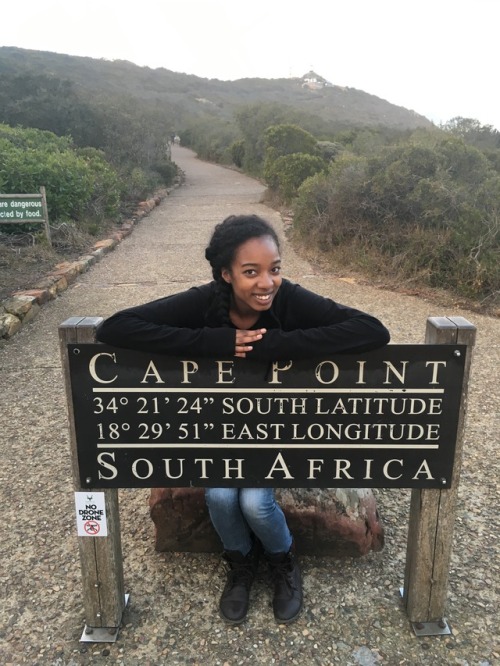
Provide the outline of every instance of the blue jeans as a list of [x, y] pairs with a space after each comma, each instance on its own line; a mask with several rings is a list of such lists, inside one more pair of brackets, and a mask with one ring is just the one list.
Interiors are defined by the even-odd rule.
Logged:
[[274, 488], [205, 488], [205, 495], [210, 517], [226, 551], [238, 551], [245, 555], [250, 551], [253, 543], [253, 534], [259, 539], [265, 551], [269, 554], [286, 553], [290, 550], [292, 539], [283, 511], [276, 502]]

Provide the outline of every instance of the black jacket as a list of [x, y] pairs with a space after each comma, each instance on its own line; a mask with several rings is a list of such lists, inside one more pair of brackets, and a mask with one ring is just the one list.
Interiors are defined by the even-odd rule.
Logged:
[[[266, 328], [267, 332], [260, 341], [254, 343], [252, 352], [247, 353], [247, 357], [259, 360], [293, 360], [345, 352], [361, 352], [383, 346], [389, 342], [389, 332], [378, 319], [358, 310], [339, 304], [328, 298], [323, 297], [283, 278], [282, 284], [269, 310], [263, 312], [253, 328]], [[229, 358], [235, 354], [235, 329], [215, 324], [210, 312], [215, 290], [214, 282], [118, 312], [102, 323], [97, 332], [97, 340], [114, 346], [177, 356], [189, 354], [194, 356]]]

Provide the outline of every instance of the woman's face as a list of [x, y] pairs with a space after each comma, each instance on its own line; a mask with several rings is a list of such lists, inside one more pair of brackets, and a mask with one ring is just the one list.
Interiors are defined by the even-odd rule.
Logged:
[[282, 282], [281, 274], [281, 259], [277, 245], [270, 235], [250, 239], [237, 248], [231, 268], [222, 270], [223, 279], [232, 286], [234, 301], [234, 309], [241, 315], [247, 315], [267, 310], [271, 307], [274, 298]]

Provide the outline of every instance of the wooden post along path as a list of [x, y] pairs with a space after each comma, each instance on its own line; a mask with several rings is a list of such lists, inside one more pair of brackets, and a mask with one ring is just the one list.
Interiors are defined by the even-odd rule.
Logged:
[[[118, 495], [118, 489], [104, 489], [104, 495], [107, 524], [107, 536], [103, 537], [82, 536], [78, 538], [83, 588], [83, 600], [86, 625], [81, 640], [91, 642], [115, 642], [126, 601], [124, 589]], [[67, 353], [67, 345], [71, 343], [90, 343], [95, 341], [95, 331], [102, 318], [94, 317], [73, 317], [66, 320], [59, 328], [59, 336], [63, 370], [67, 393], [70, 430], [70, 441], [75, 492], [82, 491], [79, 480], [77, 449], [71, 395], [71, 386]]]
[[458, 490], [463, 452], [463, 441], [469, 380], [473, 348], [475, 343], [476, 329], [469, 321], [461, 317], [437, 317], [428, 319], [425, 340], [426, 344], [457, 344], [466, 345], [466, 354], [461, 405], [457, 434], [453, 475], [451, 487], [444, 490], [428, 489], [412, 489], [408, 534], [406, 566], [403, 596], [407, 613], [417, 635], [430, 635], [444, 633], [449, 633], [444, 619], [456, 508]]

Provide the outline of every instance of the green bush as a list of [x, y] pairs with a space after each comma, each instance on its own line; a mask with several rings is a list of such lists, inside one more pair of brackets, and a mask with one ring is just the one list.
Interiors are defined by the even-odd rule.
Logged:
[[112, 217], [118, 214], [120, 199], [120, 186], [117, 174], [104, 158], [103, 154], [93, 149], [72, 150], [70, 140], [66, 137], [57, 137], [49, 132], [31, 129], [27, 130], [0, 125], [0, 179], [3, 191], [7, 193], [36, 193], [42, 185], [46, 189], [49, 218], [51, 222], [71, 219], [77, 221], [89, 214], [98, 217]]
[[343, 151], [343, 147], [340, 143], [328, 141], [318, 141], [316, 145], [318, 153], [325, 161], [329, 162], [333, 160], [339, 156]]
[[273, 161], [283, 156], [296, 153], [300, 153], [312, 155], [318, 155], [317, 142], [314, 136], [297, 125], [289, 123], [274, 125], [267, 128], [264, 133], [264, 137], [266, 150], [266, 162]]
[[83, 148], [76, 151], [77, 155], [85, 161], [92, 176], [92, 195], [88, 202], [84, 211], [84, 215], [91, 214], [98, 219], [106, 217], [111, 218], [116, 218], [121, 204], [121, 189], [122, 187], [119, 176], [115, 169], [108, 163], [103, 152], [92, 148]]
[[[0, 119], [11, 126], [19, 126], [52, 132], [59, 137], [71, 137], [70, 144], [81, 148], [89, 146], [104, 151], [107, 160], [117, 167], [130, 169], [136, 166], [147, 169], [164, 156], [166, 149], [166, 128], [172, 125], [172, 108], [163, 104], [153, 104], [142, 95], [141, 99], [120, 93], [121, 86], [107, 88], [105, 92], [87, 95], [73, 82], [51, 75], [28, 73], [2, 72], [2, 85], [0, 89]], [[36, 136], [36, 145], [40, 148], [40, 137]]]
[[307, 154], [299, 153], [284, 155], [271, 162], [266, 163], [266, 168], [264, 172], [265, 179], [270, 188], [274, 190], [283, 198], [284, 202], [289, 202], [296, 196], [299, 186], [308, 178], [318, 173], [326, 170], [326, 165], [323, 159], [319, 157]]
[[160, 159], [152, 164], [152, 170], [157, 172], [160, 176], [163, 184], [166, 185], [171, 185], [177, 175], [177, 166], [169, 159], [166, 156], [162, 159]]
[[500, 295], [500, 177], [490, 158], [458, 138], [429, 134], [392, 147], [383, 147], [377, 155], [357, 156], [345, 152], [331, 164], [328, 173], [309, 178], [299, 189], [294, 205], [294, 229], [306, 241], [335, 254], [335, 261], [398, 280], [415, 280], [433, 287], [452, 289], [455, 293], [494, 302]]
[[366, 179], [366, 160], [349, 154], [344, 154], [325, 172], [321, 172], [305, 180], [298, 190], [294, 206], [294, 226], [300, 234], [326, 249], [340, 245], [365, 234], [368, 223], [361, 216], [353, 214], [358, 204], [358, 196], [362, 192]]
[[149, 173], [139, 167], [135, 167], [129, 172], [124, 172], [122, 180], [122, 197], [125, 201], [134, 202], [147, 198], [148, 194], [158, 185], [158, 174]]
[[236, 121], [240, 134], [243, 138], [244, 144], [244, 156], [243, 167], [249, 174], [261, 176], [265, 155], [265, 138], [264, 134], [266, 129], [271, 126], [281, 122], [286, 122], [288, 114], [286, 107], [276, 103], [259, 103], [244, 106], [236, 112]]
[[239, 168], [243, 166], [245, 154], [245, 142], [242, 140], [238, 140], [233, 142], [230, 146], [230, 150], [232, 162]]
[[217, 118], [211, 118], [210, 120], [202, 119], [192, 125], [181, 133], [181, 137], [182, 145], [191, 147], [197, 154], [200, 158], [214, 162], [228, 164], [232, 163], [231, 146], [236, 138], [236, 129], [232, 124]]

